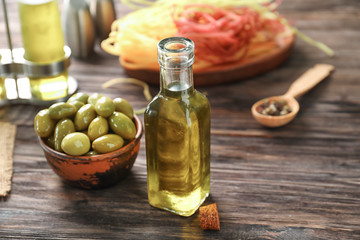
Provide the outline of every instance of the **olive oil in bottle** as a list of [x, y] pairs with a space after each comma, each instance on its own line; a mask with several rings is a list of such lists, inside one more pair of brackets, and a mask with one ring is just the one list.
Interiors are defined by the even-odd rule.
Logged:
[[[6, 99], [5, 81], [5, 77], [1, 77], [1, 74], [0, 77], [0, 102]], [[1, 62], [2, 57], [0, 53], [0, 64]]]
[[[60, 18], [60, 14], [57, 0], [18, 0], [21, 29], [23, 46], [25, 51], [24, 56], [25, 59], [36, 64], [47, 64], [63, 60], [65, 58], [64, 45], [65, 45]], [[68, 72], [66, 71], [55, 76], [37, 77], [29, 77], [32, 96], [37, 99], [44, 100], [53, 100], [65, 97], [68, 92]]]
[[148, 194], [149, 203], [155, 207], [170, 211], [183, 216], [189, 216], [193, 214], [208, 196], [210, 191], [210, 106], [206, 97], [194, 88], [192, 66], [194, 59], [194, 45], [192, 41], [185, 38], [176, 37], [164, 39], [158, 43], [158, 58], [160, 66], [160, 91], [149, 104], [144, 115], [146, 143]]

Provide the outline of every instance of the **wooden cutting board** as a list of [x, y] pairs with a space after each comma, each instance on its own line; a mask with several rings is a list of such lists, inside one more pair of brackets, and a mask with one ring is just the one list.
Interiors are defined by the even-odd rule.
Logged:
[[[271, 51], [266, 54], [257, 56], [250, 59], [245, 59], [239, 62], [228, 64], [214, 66], [206, 69], [202, 69], [199, 71], [194, 70], [194, 82], [195, 86], [207, 86], [223, 84], [250, 78], [274, 69], [284, 62], [290, 55], [296, 38], [292, 36], [286, 39], [284, 45]], [[159, 84], [159, 72], [143, 69], [131, 69], [125, 68], [126, 73], [130, 77], [136, 78], [151, 84]]]

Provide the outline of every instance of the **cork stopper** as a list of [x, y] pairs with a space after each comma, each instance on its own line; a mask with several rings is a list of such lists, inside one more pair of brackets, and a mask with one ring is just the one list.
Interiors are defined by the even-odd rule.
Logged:
[[220, 230], [220, 222], [217, 207], [216, 203], [214, 203], [206, 206], [202, 206], [199, 208], [200, 220], [201, 224], [201, 228], [204, 230]]

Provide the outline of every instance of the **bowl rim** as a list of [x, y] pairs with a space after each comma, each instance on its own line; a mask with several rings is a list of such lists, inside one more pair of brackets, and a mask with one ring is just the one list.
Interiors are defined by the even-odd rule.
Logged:
[[129, 151], [136, 146], [136, 145], [140, 140], [142, 136], [143, 132], [143, 128], [142, 123], [140, 119], [137, 115], [134, 114], [134, 116], [133, 120], [136, 126], [137, 131], [135, 137], [128, 143], [124, 146], [119, 149], [116, 150], [108, 153], [90, 156], [75, 156], [60, 152], [57, 151], [49, 147], [44, 141], [45, 138], [38, 137], [38, 138], [41, 148], [49, 154], [58, 158], [66, 159], [68, 160], [82, 162], [97, 161], [101, 161], [110, 158], [116, 157], [125, 153]]

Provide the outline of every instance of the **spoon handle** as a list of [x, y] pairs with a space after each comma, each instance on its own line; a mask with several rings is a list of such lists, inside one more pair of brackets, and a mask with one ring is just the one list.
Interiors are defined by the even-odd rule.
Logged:
[[288, 90], [284, 95], [290, 96], [295, 98], [304, 94], [315, 86], [328, 76], [331, 71], [335, 69], [333, 65], [325, 64], [316, 64], [314, 67], [308, 70], [303, 74], [292, 84]]

